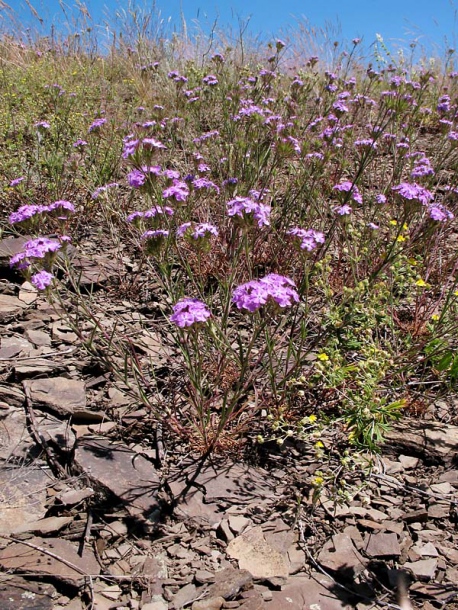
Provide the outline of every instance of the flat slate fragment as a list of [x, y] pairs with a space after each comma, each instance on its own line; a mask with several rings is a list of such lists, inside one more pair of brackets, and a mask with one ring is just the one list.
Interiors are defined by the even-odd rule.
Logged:
[[31, 380], [24, 380], [23, 385], [27, 397], [32, 403], [34, 407], [38, 408], [42, 406], [62, 416], [72, 415], [76, 412], [85, 410], [86, 406], [86, 399], [85, 386], [83, 381], [61, 377], [48, 378]]
[[83, 584], [86, 576], [90, 575], [95, 576], [100, 573], [100, 567], [92, 551], [87, 546], [82, 557], [78, 556], [77, 547], [68, 541], [60, 538], [42, 538], [37, 537], [27, 540], [28, 544], [22, 543], [14, 543], [0, 551], [0, 566], [5, 569], [21, 573], [31, 573], [39, 575], [51, 575], [56, 579], [74, 586], [79, 586]]
[[0, 608], [3, 610], [52, 610], [54, 606], [53, 600], [57, 595], [55, 588], [52, 585], [44, 583], [35, 583], [16, 576], [8, 575], [0, 575]]
[[107, 490], [121, 501], [131, 513], [137, 514], [141, 512], [148, 513], [158, 509], [157, 491], [160, 479], [152, 463], [142, 456], [131, 450], [125, 445], [104, 439], [82, 438], [78, 442], [75, 452], [74, 461], [76, 467], [83, 472], [97, 485]]
[[376, 557], [399, 556], [401, 551], [397, 535], [394, 533], [380, 533], [376, 534], [370, 534], [367, 539], [365, 551], [370, 557]]

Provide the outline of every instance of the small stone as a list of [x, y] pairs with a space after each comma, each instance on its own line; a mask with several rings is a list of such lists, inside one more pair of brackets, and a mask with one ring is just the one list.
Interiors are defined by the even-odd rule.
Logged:
[[414, 545], [411, 550], [418, 554], [420, 558], [421, 557], [438, 557], [438, 552], [435, 546], [430, 542], [428, 542], [424, 545]]
[[[32, 538], [27, 542], [39, 548], [34, 548], [22, 543], [14, 543], [8, 546], [0, 552], [0, 564], [4, 569], [21, 572], [33, 573], [39, 575], [51, 576], [56, 579], [74, 586], [79, 586], [84, 583], [88, 575], [99, 575], [100, 567], [92, 551], [87, 546], [82, 557], [78, 553], [78, 548], [66, 540], [58, 538]], [[39, 550], [40, 548], [51, 551], [53, 556]], [[61, 559], [67, 560], [65, 564]], [[70, 567], [70, 563], [75, 567]]]
[[56, 377], [52, 378], [48, 378], [24, 381], [23, 384], [26, 395], [36, 408], [45, 407], [62, 416], [67, 416], [73, 414], [78, 411], [83, 411], [86, 407], [86, 396], [84, 382], [74, 379], [70, 379], [63, 377]]
[[24, 334], [25, 336], [31, 343], [37, 347], [47, 346], [51, 345], [51, 338], [48, 333], [40, 330], [27, 329]]
[[169, 606], [167, 602], [162, 598], [157, 600], [145, 603], [142, 606], [142, 610], [168, 610]]
[[215, 573], [215, 583], [210, 586], [208, 590], [209, 597], [222, 597], [226, 600], [236, 597], [240, 592], [249, 589], [253, 586], [253, 576], [246, 570], [239, 570], [232, 568], [227, 568]]
[[418, 466], [419, 462], [419, 459], [412, 456], [403, 455], [399, 455], [399, 460], [403, 466], [405, 470], [409, 470], [414, 469]]
[[227, 542], [229, 542], [234, 539], [234, 535], [231, 530], [229, 526], [229, 523], [227, 519], [223, 519], [218, 526], [217, 531], [218, 537], [223, 540]]
[[194, 576], [195, 580], [198, 584], [205, 584], [211, 582], [213, 582], [215, 578], [214, 573], [208, 571], [203, 569], [200, 569], [195, 572]]
[[441, 519], [448, 518], [450, 514], [450, 503], [441, 503], [437, 502], [430, 505], [428, 509], [428, 517], [431, 518]]
[[401, 551], [396, 533], [379, 533], [377, 534], [370, 534], [368, 537], [365, 549], [366, 553], [371, 557], [400, 556]]
[[420, 580], [428, 580], [433, 579], [437, 568], [437, 559], [426, 559], [413, 562], [406, 562], [403, 566], [403, 568], [411, 570], [416, 577]]
[[250, 572], [255, 579], [263, 579], [275, 577], [281, 577], [286, 578], [289, 573], [289, 562], [285, 555], [276, 550], [273, 546], [266, 541], [262, 528], [256, 527], [245, 532], [230, 542], [227, 547], [226, 551], [229, 556], [234, 559], [238, 559], [239, 567]]
[[417, 510], [408, 512], [403, 514], [403, 520], [407, 523], [412, 523], [417, 522], [422, 523], [428, 520], [428, 512], [424, 509], [419, 509]]
[[38, 296], [38, 289], [29, 282], [27, 281], [21, 285], [19, 293], [18, 298], [22, 301], [27, 305], [29, 305], [33, 303], [37, 300]]
[[183, 587], [174, 595], [173, 600], [174, 608], [179, 609], [183, 608], [186, 605], [196, 597], [196, 592], [197, 590], [195, 584], [189, 583]]
[[345, 534], [335, 534], [324, 546], [318, 557], [319, 563], [325, 568], [333, 571], [337, 571], [345, 568], [352, 569], [358, 573], [363, 569], [365, 563], [364, 559], [354, 546], [350, 537]]
[[192, 606], [192, 610], [220, 610], [225, 602], [225, 599], [222, 597], [212, 597], [206, 599], [195, 601]]
[[0, 322], [5, 323], [24, 311], [27, 306], [23, 301], [14, 296], [0, 294]]
[[250, 519], [241, 515], [231, 515], [229, 518], [229, 526], [232, 531], [236, 536], [240, 534], [244, 531], [246, 527], [252, 523]]

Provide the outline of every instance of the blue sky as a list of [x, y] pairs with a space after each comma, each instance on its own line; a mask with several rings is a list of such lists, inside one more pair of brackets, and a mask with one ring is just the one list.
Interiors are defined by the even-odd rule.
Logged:
[[[415, 39], [429, 51], [435, 48], [439, 54], [445, 49], [458, 43], [456, 36], [457, 22], [456, 12], [458, 7], [454, 0], [247, 0], [159, 0], [155, 1], [137, 0], [136, 5], [154, 10], [171, 30], [180, 28], [180, 13], [184, 16], [188, 26], [188, 31], [192, 32], [197, 19], [204, 31], [209, 31], [216, 18], [220, 26], [230, 25], [237, 31], [239, 20], [244, 21], [249, 18], [248, 30], [254, 35], [261, 34], [263, 38], [286, 35], [288, 28], [294, 27], [304, 17], [312, 27], [319, 28], [331, 23], [336, 31], [340, 29], [339, 40], [363, 37], [367, 46], [374, 42], [376, 33], [380, 33], [390, 48], [407, 47], [409, 42]], [[128, 0], [81, 0], [82, 4], [87, 6], [95, 24], [102, 24], [114, 15], [119, 8], [128, 6]], [[58, 0], [29, 0], [43, 20], [43, 28], [47, 29], [51, 23], [62, 28], [66, 20]], [[4, 0], [20, 17], [22, 26], [31, 25], [35, 28], [39, 26], [38, 21], [33, 18], [25, 0]], [[68, 16], [78, 12], [74, 7], [74, 0], [65, 0], [64, 6]]]

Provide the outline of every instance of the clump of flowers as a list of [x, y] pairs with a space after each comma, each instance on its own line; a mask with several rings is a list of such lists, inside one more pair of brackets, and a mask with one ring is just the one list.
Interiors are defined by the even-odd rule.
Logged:
[[287, 234], [292, 236], [298, 240], [300, 240], [300, 249], [310, 251], [312, 251], [317, 248], [318, 244], [324, 243], [325, 237], [323, 233], [312, 229], [302, 229], [298, 227], [293, 227], [287, 231]]
[[170, 320], [180, 328], [186, 328], [198, 323], [205, 323], [210, 318], [211, 313], [206, 305], [200, 300], [193, 298], [183, 298], [173, 306], [173, 313], [170, 317]]
[[154, 254], [161, 250], [163, 246], [165, 241], [169, 235], [169, 231], [162, 229], [157, 229], [155, 230], [148, 230], [144, 232], [141, 236], [141, 240], [145, 243], [145, 249], [148, 254]]
[[294, 302], [299, 302], [299, 295], [297, 292], [295, 283], [291, 279], [281, 275], [272, 273], [258, 280], [253, 280], [239, 286], [234, 290], [232, 300], [238, 309], [252, 312], [256, 311], [264, 305], [271, 299], [279, 306], [283, 308], [292, 306]]
[[232, 217], [236, 216], [249, 223], [257, 220], [258, 227], [269, 226], [271, 221], [269, 219], [271, 211], [270, 206], [261, 203], [247, 197], [237, 197], [226, 204], [228, 216]]
[[398, 193], [398, 195], [405, 199], [410, 200], [415, 200], [419, 202], [423, 205], [427, 205], [433, 200], [433, 196], [431, 192], [427, 189], [416, 183], [411, 183], [403, 182], [396, 186], [392, 187], [392, 190]]
[[[23, 270], [28, 268], [34, 262], [38, 259], [42, 259], [45, 266], [50, 267], [56, 252], [62, 248], [62, 241], [54, 240], [45, 237], [41, 237], [27, 241], [24, 245], [24, 250], [11, 257], [10, 262], [10, 266], [17, 266], [18, 269]], [[64, 241], [68, 241], [68, 239], [62, 240]]]
[[50, 273], [46, 270], [42, 270], [31, 277], [31, 283], [39, 290], [44, 290], [51, 285], [52, 281], [55, 279], [52, 273]]
[[350, 193], [351, 198], [357, 203], [362, 204], [363, 200], [361, 195], [357, 186], [350, 181], [346, 180], [348, 181], [343, 181], [333, 187], [333, 190], [343, 193]]

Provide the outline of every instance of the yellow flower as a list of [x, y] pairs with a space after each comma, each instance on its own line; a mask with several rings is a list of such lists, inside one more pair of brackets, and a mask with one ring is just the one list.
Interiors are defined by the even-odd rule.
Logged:
[[315, 476], [312, 482], [312, 484], [313, 486], [318, 487], [322, 485], [324, 481], [324, 478], [320, 476]]
[[317, 441], [314, 446], [315, 448], [320, 449], [318, 448], [323, 448], [324, 446], [323, 442], [321, 441]]
[[394, 219], [392, 220], [390, 220], [389, 223], [394, 226], [396, 226], [398, 224], [396, 220]]
[[436, 321], [438, 321], [440, 317], [438, 314], [434, 314], [431, 316], [431, 320]]
[[427, 285], [425, 281], [424, 280], [420, 278], [415, 283], [416, 286], [421, 287], [425, 287]]
[[407, 224], [405, 223], [404, 222], [402, 229], [405, 231], [407, 231], [409, 228]]
[[317, 358], [322, 361], [327, 361], [329, 360], [329, 356], [325, 353], [321, 353], [317, 355]]
[[314, 423], [317, 419], [317, 416], [313, 414], [308, 417], [308, 418], [310, 422], [310, 423]]
[[458, 296], [458, 291], [457, 289], [454, 293], [454, 296]]
[[402, 242], [406, 241], [406, 238], [404, 236], [400, 235], [399, 235], [396, 240], [398, 242]]

